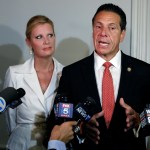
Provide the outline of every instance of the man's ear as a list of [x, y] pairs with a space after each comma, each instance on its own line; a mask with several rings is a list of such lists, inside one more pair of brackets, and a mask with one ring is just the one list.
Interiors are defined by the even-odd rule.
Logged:
[[120, 41], [121, 43], [124, 39], [126, 34], [126, 30], [124, 30], [121, 32]]

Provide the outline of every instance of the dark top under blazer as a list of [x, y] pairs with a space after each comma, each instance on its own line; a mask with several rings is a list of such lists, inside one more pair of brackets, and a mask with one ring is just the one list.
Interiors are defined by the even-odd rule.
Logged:
[[[107, 130], [103, 117], [98, 119], [99, 123], [100, 137], [100, 142], [97, 146], [90, 140], [86, 139], [84, 144], [81, 145], [75, 144], [75, 150], [85, 149], [88, 150], [129, 150], [145, 150], [145, 140], [143, 137], [135, 138], [134, 133], [133, 135], [133, 130], [129, 130], [128, 132], [124, 132], [124, 128], [126, 127], [126, 121], [125, 123], [126, 118], [124, 109], [120, 106], [119, 101], [120, 98], [123, 97], [126, 103], [129, 105], [139, 113], [141, 113], [147, 103], [150, 103], [150, 65], [144, 62], [134, 58], [121, 53], [121, 75], [119, 89], [114, 111], [112, 119], [109, 130]], [[64, 67], [58, 90], [58, 93], [67, 93], [69, 96], [71, 102], [75, 105], [84, 100], [88, 96], [92, 97], [96, 102], [99, 109], [99, 112], [102, 111], [102, 107], [100, 103], [100, 97], [99, 97], [94, 68], [94, 54], [91, 54], [90, 56], [68, 66]]]

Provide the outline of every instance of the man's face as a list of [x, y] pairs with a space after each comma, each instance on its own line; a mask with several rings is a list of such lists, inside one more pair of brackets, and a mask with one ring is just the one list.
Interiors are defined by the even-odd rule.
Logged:
[[100, 12], [96, 15], [93, 26], [93, 40], [95, 48], [96, 53], [101, 56], [101, 57], [107, 61], [108, 61], [114, 57], [118, 51], [119, 49], [119, 43], [123, 41], [125, 34], [125, 30], [121, 31], [120, 22], [120, 16], [117, 14], [113, 12], [105, 11], [101, 11], [103, 12]]

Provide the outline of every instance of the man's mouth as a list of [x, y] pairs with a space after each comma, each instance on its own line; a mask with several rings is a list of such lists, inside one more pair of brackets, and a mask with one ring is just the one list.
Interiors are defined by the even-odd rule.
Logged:
[[97, 42], [102, 46], [108, 46], [110, 44], [108, 42], [100, 41]]

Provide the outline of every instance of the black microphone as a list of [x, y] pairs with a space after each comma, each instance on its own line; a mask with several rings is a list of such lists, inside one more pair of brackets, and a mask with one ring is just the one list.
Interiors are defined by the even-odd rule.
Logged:
[[141, 126], [140, 135], [144, 136], [145, 137], [150, 135], [150, 104], [147, 104], [146, 107], [140, 115]]
[[[81, 103], [79, 103], [74, 107], [72, 103], [70, 103], [70, 98], [66, 95], [68, 94], [62, 93], [64, 94], [57, 94], [55, 98], [54, 111], [55, 116], [56, 124], [60, 125], [61, 124], [64, 122], [74, 120], [78, 122], [76, 126], [73, 127], [73, 130], [76, 136], [75, 135], [75, 140], [79, 142], [80, 144], [83, 143], [84, 139], [80, 134], [80, 138], [79, 138], [80, 124], [83, 120], [83, 122], [88, 122], [91, 118], [96, 112], [94, 111], [97, 111], [97, 107], [96, 103], [94, 99], [90, 97], [88, 97]], [[67, 150], [74, 150], [74, 148], [72, 144], [72, 142], [68, 142], [66, 146]]]
[[98, 112], [98, 110], [95, 100], [91, 97], [86, 97], [86, 98], [83, 102], [78, 104], [75, 106], [73, 116], [75, 117], [73, 117], [76, 121], [77, 119], [78, 125], [74, 127], [74, 132], [77, 133], [80, 131], [80, 126], [79, 128], [78, 124], [79, 126], [82, 121], [85, 122], [87, 122], [91, 119], [94, 114]]
[[58, 94], [56, 95], [54, 103], [55, 103], [54, 106], [54, 112], [55, 116], [56, 124], [60, 125], [61, 124], [64, 122], [72, 120], [73, 116], [73, 104], [71, 103], [69, 103], [69, 99], [67, 95], [63, 93], [64, 94]]
[[[54, 101], [54, 111], [56, 124], [59, 125], [67, 121], [71, 121], [73, 117], [73, 104], [71, 103], [69, 103], [69, 99], [67, 95], [63, 93], [64, 94], [57, 94]], [[70, 142], [66, 144], [66, 149], [69, 150], [74, 150], [73, 146], [71, 142]]]
[[16, 89], [12, 87], [8, 87], [6, 88], [2, 91], [0, 93], [0, 113], [3, 112], [9, 107], [13, 109], [15, 108], [22, 103], [21, 99], [19, 99], [25, 95], [25, 90], [21, 88], [17, 89]]
[[56, 122], [56, 124], [60, 124], [64, 122], [74, 120], [78, 122], [78, 125], [76, 126], [74, 128], [74, 132], [77, 133], [80, 131], [79, 125], [82, 121], [84, 122], [88, 122], [95, 113], [98, 112], [96, 103], [94, 99], [90, 97], [88, 97], [81, 103], [79, 103], [74, 107], [72, 103], [69, 102], [69, 99], [67, 95], [65, 94], [57, 94], [55, 100], [54, 110]]
[[97, 107], [96, 103], [94, 99], [90, 97], [87, 97], [83, 102], [76, 105], [74, 109], [74, 117], [78, 119], [79, 121], [79, 119], [83, 121], [88, 122], [91, 118], [92, 116], [95, 112]]

